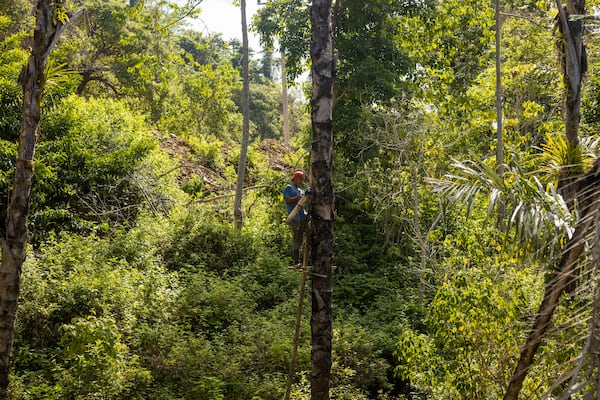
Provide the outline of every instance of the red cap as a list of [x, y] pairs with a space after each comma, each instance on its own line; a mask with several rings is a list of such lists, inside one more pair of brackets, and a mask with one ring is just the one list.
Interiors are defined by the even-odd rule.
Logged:
[[291, 177], [292, 182], [295, 178], [299, 177], [301, 177], [305, 178], [305, 175], [303, 171], [295, 171], [292, 178]]

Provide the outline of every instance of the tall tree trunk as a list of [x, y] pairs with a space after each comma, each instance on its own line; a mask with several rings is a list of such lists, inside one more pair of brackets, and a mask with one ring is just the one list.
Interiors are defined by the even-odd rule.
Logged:
[[285, 144], [289, 144], [290, 142], [289, 112], [288, 109], [288, 96], [286, 70], [286, 58], [285, 53], [282, 49], [281, 54], [281, 76], [282, 86], [283, 124], [283, 135]]
[[311, 13], [312, 33], [310, 48], [312, 64], [311, 70], [312, 78], [312, 126], [311, 183], [314, 193], [311, 205], [311, 218], [312, 224], [311, 237], [312, 263], [313, 267], [312, 290], [311, 338], [312, 342], [311, 359], [312, 365], [311, 400], [328, 400], [331, 374], [332, 332], [332, 276], [334, 201], [332, 171], [333, 156], [332, 89], [334, 78], [334, 67], [331, 19], [331, 0], [313, 0]]
[[48, 56], [58, 40], [66, 22], [56, 18], [56, 10], [65, 6], [65, 0], [38, 0], [36, 7], [36, 22], [31, 53], [27, 64], [22, 70], [19, 81], [23, 89], [23, 110], [14, 179], [7, 212], [6, 229], [6, 236], [2, 241], [2, 259], [0, 265], [0, 398], [6, 398], [9, 381], [9, 372], [14, 335], [14, 329], [20, 285], [21, 271], [26, 255], [26, 246], [28, 238], [27, 223], [34, 166], [33, 162], [35, 145], [41, 114], [41, 102], [46, 76], [46, 67]]
[[[501, 8], [500, 0], [495, 0], [495, 50], [496, 80], [496, 110], [497, 136], [496, 167], [498, 175], [504, 180], [504, 164], [503, 141], [503, 118], [502, 95], [501, 64], [501, 28], [502, 24], [501, 17]], [[506, 212], [504, 201], [500, 201], [498, 208], [498, 225], [503, 232], [507, 226], [504, 221]]]
[[560, 0], [556, 0], [556, 5], [558, 9], [558, 25], [562, 36], [559, 40], [559, 51], [565, 89], [564, 109], [565, 136], [567, 147], [567, 156], [563, 167], [560, 172], [559, 177], [558, 189], [572, 211], [576, 192], [572, 184], [582, 172], [581, 161], [581, 155], [578, 136], [579, 132], [582, 78], [587, 69], [587, 61], [582, 37], [583, 29], [583, 20], [570, 21], [571, 15], [583, 15], [585, 11], [585, 0], [567, 0], [566, 8], [562, 5]]
[[238, 173], [234, 206], [234, 215], [237, 229], [241, 230], [243, 223], [242, 201], [243, 193], [243, 187], [245, 176], [247, 153], [249, 138], [249, 63], [248, 37], [246, 15], [246, 0], [241, 0], [242, 41], [243, 53], [242, 61], [243, 75], [242, 102], [242, 113], [243, 117], [242, 134], [242, 139], [238, 169]]

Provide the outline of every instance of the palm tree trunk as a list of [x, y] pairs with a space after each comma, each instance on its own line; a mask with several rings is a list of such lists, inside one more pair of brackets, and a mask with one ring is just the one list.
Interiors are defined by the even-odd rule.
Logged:
[[312, 34], [310, 49], [312, 64], [312, 123], [311, 182], [314, 192], [311, 207], [312, 230], [310, 234], [313, 268], [312, 293], [311, 336], [312, 343], [311, 358], [312, 365], [311, 400], [328, 400], [331, 375], [332, 333], [332, 270], [334, 201], [332, 171], [333, 156], [332, 93], [334, 78], [334, 66], [331, 19], [331, 0], [313, 0], [311, 16]]

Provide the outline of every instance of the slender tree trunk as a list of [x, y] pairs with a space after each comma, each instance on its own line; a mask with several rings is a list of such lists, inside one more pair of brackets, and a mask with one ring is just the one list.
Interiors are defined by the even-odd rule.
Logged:
[[[496, 80], [496, 108], [497, 138], [496, 165], [498, 175], [503, 179], [504, 177], [504, 164], [503, 141], [503, 117], [502, 94], [501, 65], [501, 28], [502, 24], [501, 17], [501, 8], [500, 0], [495, 0], [495, 50]], [[503, 232], [507, 226], [504, 221], [506, 212], [504, 201], [500, 201], [498, 208], [498, 225]]]
[[332, 334], [332, 276], [334, 201], [332, 172], [333, 154], [332, 93], [334, 78], [334, 68], [331, 20], [331, 0], [313, 0], [311, 13], [312, 33], [310, 48], [312, 64], [311, 70], [312, 76], [312, 127], [311, 182], [314, 192], [311, 207], [312, 230], [311, 237], [312, 263], [314, 274], [312, 278], [312, 300], [311, 333], [312, 344], [311, 357], [312, 365], [311, 400], [328, 400], [331, 374]]
[[282, 86], [283, 124], [283, 135], [285, 144], [289, 144], [290, 142], [289, 112], [288, 107], [289, 102], [288, 95], [286, 73], [286, 62], [285, 53], [282, 49], [281, 54], [281, 76]]
[[21, 129], [18, 146], [15, 174], [7, 212], [6, 229], [6, 236], [2, 241], [2, 259], [0, 265], [0, 398], [6, 398], [9, 381], [9, 372], [14, 335], [14, 329], [20, 285], [21, 271], [26, 255], [26, 246], [28, 238], [27, 223], [34, 166], [33, 162], [35, 145], [41, 114], [41, 100], [46, 77], [45, 72], [48, 57], [65, 26], [65, 21], [57, 20], [55, 10], [65, 6], [65, 0], [38, 0], [36, 7], [36, 22], [31, 53], [27, 64], [22, 70], [19, 81], [23, 89], [23, 108]]
[[412, 163], [411, 168], [413, 195], [413, 199], [412, 203], [413, 207], [413, 218], [412, 222], [415, 239], [419, 247], [420, 262], [419, 277], [418, 304], [423, 307], [425, 294], [426, 269], [429, 256], [429, 246], [428, 235], [423, 233], [421, 228], [420, 201], [418, 187], [419, 189], [418, 180], [419, 180], [418, 167], [422, 160], [423, 153], [421, 152], [417, 161], [417, 164]]
[[585, 0], [568, 0], [565, 8], [560, 0], [556, 0], [556, 5], [558, 9], [558, 21], [560, 32], [562, 36], [559, 40], [559, 49], [565, 89], [564, 109], [565, 136], [567, 147], [567, 158], [559, 176], [558, 188], [565, 201], [571, 210], [574, 208], [574, 201], [576, 193], [573, 184], [582, 171], [581, 162], [581, 154], [579, 146], [579, 130], [582, 80], [587, 68], [587, 61], [582, 37], [583, 29], [583, 20], [570, 21], [570, 15], [583, 15], [585, 11]]
[[242, 63], [243, 73], [242, 104], [243, 125], [242, 126], [242, 139], [238, 169], [238, 174], [236, 188], [236, 192], [234, 204], [234, 215], [237, 229], [241, 230], [243, 223], [242, 201], [243, 193], [243, 187], [245, 176], [247, 153], [249, 138], [249, 71], [249, 60], [248, 39], [246, 15], [246, 0], [241, 0], [242, 39], [243, 55]]

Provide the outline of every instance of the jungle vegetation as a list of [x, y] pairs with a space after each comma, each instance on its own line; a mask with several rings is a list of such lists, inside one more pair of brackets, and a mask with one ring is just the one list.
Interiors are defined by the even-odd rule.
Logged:
[[[67, 26], [48, 59], [29, 211], [27, 257], [23, 266], [10, 373], [9, 399], [275, 400], [283, 398], [291, 354], [300, 274], [290, 270], [290, 236], [281, 194], [293, 170], [309, 168], [311, 145], [310, 83], [303, 80], [310, 60], [310, 2], [305, 0], [267, 0], [250, 25], [262, 38], [263, 49], [252, 49], [249, 64], [249, 138], [242, 204], [244, 224], [237, 230], [233, 206], [242, 135], [242, 43], [190, 29], [189, 19], [202, 15], [202, 3], [158, 0], [72, 0], [68, 6], [86, 12]], [[557, 2], [501, 0], [503, 171], [496, 166], [495, 12], [493, 2], [447, 0], [337, 0], [332, 3], [333, 46], [336, 64], [333, 119], [335, 221], [333, 225], [333, 338], [330, 398], [343, 400], [440, 399], [503, 399], [545, 294], [560, 270], [573, 237], [581, 247], [520, 390], [520, 398], [597, 398], [600, 307], [599, 273], [600, 251], [596, 202], [600, 118], [599, 37], [594, 1], [585, 4], [586, 15], [571, 12], [567, 25], [581, 24], [580, 70], [582, 76], [576, 141], [568, 121], [569, 61]], [[14, 177], [24, 98], [19, 78], [30, 54], [36, 18], [29, 0], [0, 0], [0, 215], [5, 219]], [[291, 399], [310, 399], [311, 352], [310, 309], [306, 307]], [[297, 89], [289, 93], [291, 143], [284, 141], [279, 53], [285, 53], [287, 81]], [[570, 197], [565, 190], [565, 167], [569, 178], [586, 197]]]

